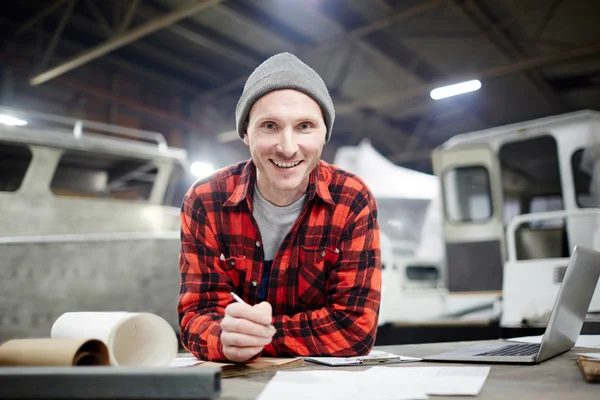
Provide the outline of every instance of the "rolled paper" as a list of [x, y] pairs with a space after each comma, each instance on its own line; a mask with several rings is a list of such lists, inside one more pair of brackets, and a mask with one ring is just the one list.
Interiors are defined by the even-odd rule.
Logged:
[[78, 338], [33, 338], [29, 339], [16, 339], [8, 341], [0, 346], [0, 365], [5, 366], [84, 366], [88, 365], [101, 366], [106, 366], [110, 365], [109, 353], [107, 347], [102, 341], [94, 339]]
[[168, 322], [160, 316], [149, 313], [119, 312], [68, 312], [61, 315], [54, 323], [51, 329], [51, 338], [91, 338], [103, 341], [108, 349], [110, 364], [114, 366], [163, 367], [169, 365], [176, 356], [178, 349], [178, 342], [174, 330]]
[[74, 365], [81, 366], [104, 365], [103, 356], [97, 353], [89, 352], [84, 352], [77, 355], [74, 359]]

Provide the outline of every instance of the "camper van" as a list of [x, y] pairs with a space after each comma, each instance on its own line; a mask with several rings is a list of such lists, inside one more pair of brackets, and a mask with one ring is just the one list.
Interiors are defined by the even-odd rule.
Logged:
[[[600, 249], [600, 112], [581, 111], [455, 136], [434, 151], [432, 157], [435, 174], [440, 180], [442, 190], [443, 220], [447, 275], [446, 288], [452, 296], [482, 293], [497, 294], [502, 300], [500, 325], [504, 327], [544, 326], [547, 322], [573, 247], [577, 245]], [[600, 311], [600, 291], [597, 286], [589, 311]]]
[[179, 286], [178, 260], [179, 240], [179, 208], [173, 198], [177, 183], [188, 172], [186, 150], [170, 148], [162, 134], [46, 114], [0, 108], [0, 247], [0, 341], [18, 337], [49, 337], [52, 324], [62, 313], [69, 311], [144, 311], [159, 314], [177, 328], [176, 304]]

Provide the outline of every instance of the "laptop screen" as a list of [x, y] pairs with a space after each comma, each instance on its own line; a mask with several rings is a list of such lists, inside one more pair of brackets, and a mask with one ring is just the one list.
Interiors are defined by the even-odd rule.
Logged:
[[555, 301], [551, 316], [546, 329], [538, 356], [538, 362], [568, 350], [573, 347], [580, 333], [600, 275], [600, 252], [579, 246], [576, 246], [570, 258], [564, 278]]

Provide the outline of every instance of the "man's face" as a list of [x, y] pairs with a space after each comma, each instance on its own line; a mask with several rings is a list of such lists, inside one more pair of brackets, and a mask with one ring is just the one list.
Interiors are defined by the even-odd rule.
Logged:
[[311, 172], [319, 162], [326, 135], [326, 127], [321, 109], [317, 102], [302, 92], [290, 89], [272, 91], [259, 99], [250, 110], [248, 126], [243, 140], [250, 148], [251, 157], [257, 168], [259, 191], [270, 201], [279, 205], [285, 205], [286, 200], [293, 202], [305, 192]]

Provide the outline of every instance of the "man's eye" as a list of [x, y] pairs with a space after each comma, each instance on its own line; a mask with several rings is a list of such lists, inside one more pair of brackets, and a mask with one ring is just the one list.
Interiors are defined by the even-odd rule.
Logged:
[[311, 128], [313, 126], [309, 123], [304, 123], [300, 124], [300, 129], [302, 130], [306, 130]]
[[275, 129], [275, 124], [270, 122], [267, 122], [263, 124], [263, 127], [269, 130]]

